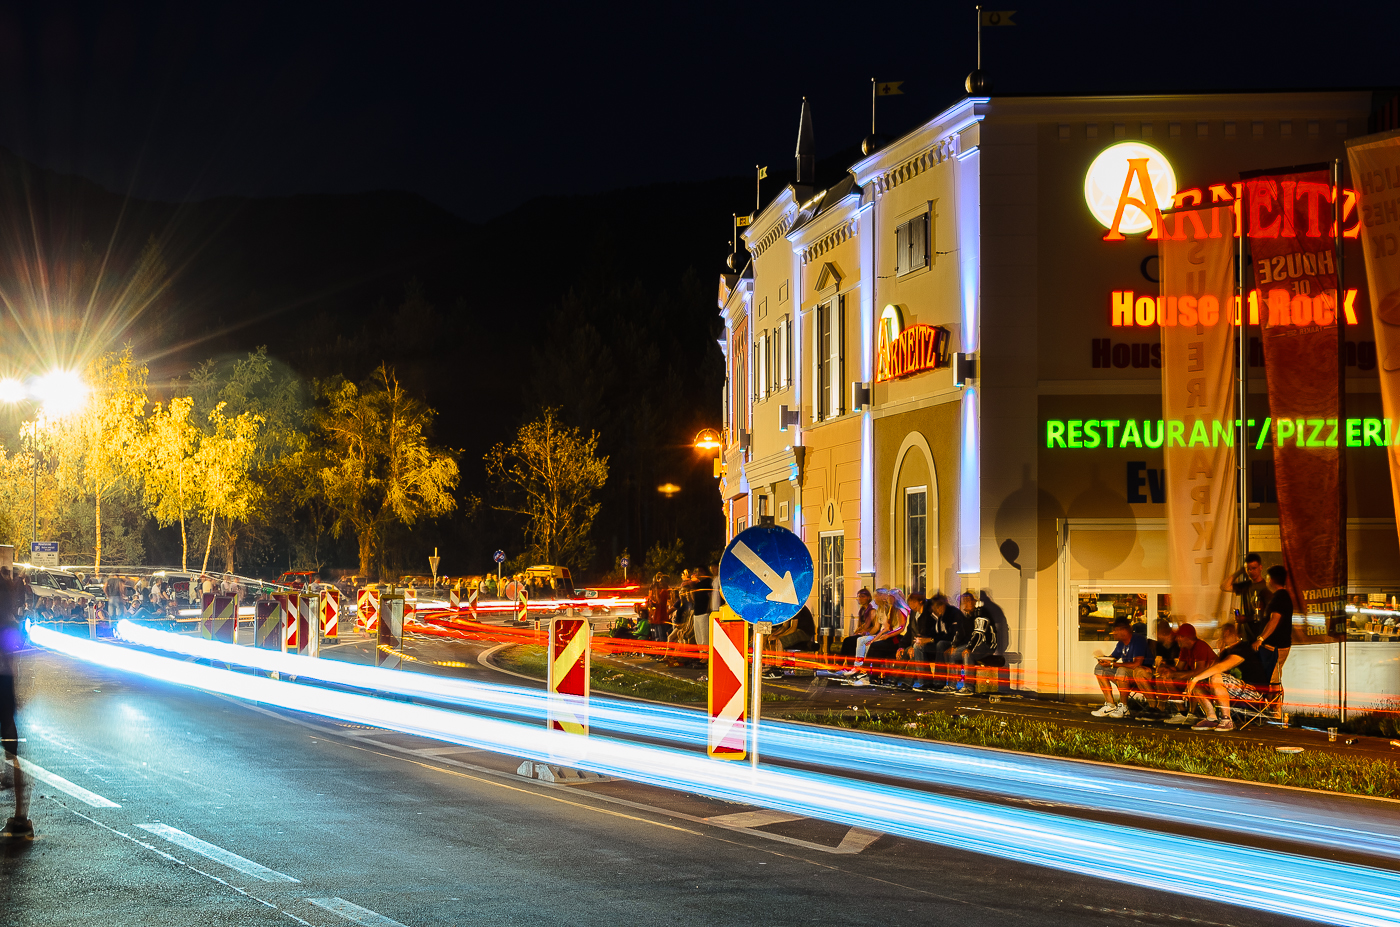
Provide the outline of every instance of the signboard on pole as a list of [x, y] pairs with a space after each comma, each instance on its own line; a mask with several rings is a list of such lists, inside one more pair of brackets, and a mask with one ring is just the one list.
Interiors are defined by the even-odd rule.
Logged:
[[437, 552], [438, 549], [435, 547], [434, 555], [428, 558], [429, 561], [434, 583], [435, 586], [438, 570], [440, 563], [440, 558]]
[[42, 542], [38, 541], [31, 541], [30, 563], [36, 567], [59, 568], [59, 543], [55, 541]]
[[720, 562], [720, 585], [725, 600], [741, 618], [751, 623], [779, 623], [793, 617], [808, 599], [813, 588], [814, 566], [810, 552], [798, 536], [785, 528], [770, 526], [755, 526], [736, 536], [725, 550]]

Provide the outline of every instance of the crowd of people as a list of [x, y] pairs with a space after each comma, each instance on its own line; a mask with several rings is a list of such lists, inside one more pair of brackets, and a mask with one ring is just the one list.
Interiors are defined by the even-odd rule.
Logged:
[[644, 600], [636, 606], [634, 613], [619, 615], [610, 635], [616, 639], [708, 646], [710, 613], [723, 603], [718, 581], [718, 564], [712, 564], [709, 569], [701, 568], [682, 570], [679, 584], [672, 586], [671, 576], [658, 572], [653, 578]]
[[1284, 725], [1282, 673], [1291, 651], [1294, 607], [1287, 585], [1288, 570], [1280, 564], [1264, 569], [1261, 555], [1251, 552], [1224, 588], [1241, 597], [1240, 607], [1219, 627], [1218, 650], [1199, 638], [1193, 623], [1174, 624], [1167, 618], [1157, 619], [1154, 640], [1147, 637], [1145, 627], [1119, 617], [1110, 631], [1116, 645], [1110, 653], [1097, 653], [1095, 676], [1105, 703], [1091, 714], [1111, 718], [1145, 717], [1207, 733], [1235, 730], [1231, 707], [1243, 704], [1268, 715], [1268, 722]]

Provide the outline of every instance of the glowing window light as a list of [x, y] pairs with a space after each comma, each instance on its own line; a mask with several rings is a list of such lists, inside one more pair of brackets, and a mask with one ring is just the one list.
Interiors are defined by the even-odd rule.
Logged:
[[37, 379], [35, 383], [34, 394], [42, 403], [45, 414], [57, 418], [72, 414], [80, 410], [86, 402], [88, 391], [79, 374], [73, 371], [55, 370]]
[[289, 709], [505, 753], [542, 762], [566, 762], [578, 769], [861, 827], [932, 843], [956, 843], [961, 849], [1094, 877], [1129, 881], [1148, 887], [1304, 918], [1359, 927], [1393, 922], [1393, 899], [1400, 895], [1400, 873], [1065, 817], [815, 773], [771, 767], [740, 768], [676, 750], [597, 737], [581, 738], [539, 727], [249, 676], [72, 637], [39, 626], [29, 630], [35, 644], [88, 662], [172, 683]]
[[[1164, 155], [1151, 146], [1138, 142], [1121, 142], [1105, 149], [1092, 162], [1085, 176], [1084, 189], [1086, 201], [1092, 214], [1107, 229], [1112, 230], [1117, 218], [1117, 232], [1132, 234], [1153, 229], [1154, 219], [1143, 207], [1154, 203], [1160, 208], [1170, 209], [1177, 189], [1174, 171]], [[1145, 171], [1150, 183], [1150, 190], [1144, 190], [1140, 174], [1131, 162], [1137, 159], [1145, 159]]]

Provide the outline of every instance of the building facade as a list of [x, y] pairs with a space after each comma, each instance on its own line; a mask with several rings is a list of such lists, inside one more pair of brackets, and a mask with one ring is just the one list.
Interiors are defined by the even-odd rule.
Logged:
[[[1002, 643], [1017, 686], [1070, 695], [1092, 690], [1092, 651], [1103, 647], [1104, 617], [1122, 613], [1150, 619], [1169, 611], [1163, 465], [1160, 448], [1062, 439], [1070, 424], [1161, 420], [1160, 338], [1153, 320], [1132, 313], [1135, 295], [1158, 294], [1157, 241], [1149, 239], [1148, 192], [1161, 208], [1228, 199], [1242, 172], [1344, 158], [1343, 141], [1374, 129], [1375, 100], [1369, 91], [1169, 96], [967, 98], [855, 164], [831, 187], [788, 186], [755, 216], [744, 238], [747, 268], [721, 282], [730, 378], [722, 487], [731, 535], [766, 514], [803, 536], [819, 569], [811, 607], [825, 628], [849, 627], [848, 604], [861, 584], [924, 591], [985, 591], [1008, 616]], [[1348, 447], [1350, 593], [1376, 596], [1400, 593], [1400, 555], [1384, 448]], [[1377, 361], [1360, 253], [1349, 239], [1345, 287], [1356, 290], [1346, 333], [1347, 415], [1380, 418]], [[1348, 689], [1369, 697], [1400, 693], [1400, 643], [1361, 630], [1348, 648]], [[1250, 546], [1277, 562], [1279, 545], [1269, 446], [1248, 451]], [[1297, 647], [1285, 682], [1327, 704], [1337, 690], [1336, 647]], [[1250, 414], [1269, 415], [1256, 327], [1250, 334]], [[1152, 189], [1145, 194], [1128, 158], [1148, 158]]]

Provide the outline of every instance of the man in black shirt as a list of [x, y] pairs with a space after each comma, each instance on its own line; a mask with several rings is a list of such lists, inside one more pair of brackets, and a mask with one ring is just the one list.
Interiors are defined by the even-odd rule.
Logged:
[[[913, 689], [925, 689], [926, 684], [922, 674], [937, 658], [937, 648], [941, 641], [940, 634], [945, 618], [950, 608], [946, 595], [936, 592], [924, 605], [916, 618], [911, 658], [920, 674], [914, 681]], [[943, 684], [935, 672], [934, 677], [928, 688], [941, 689]]]
[[1244, 564], [1223, 587], [1226, 591], [1232, 591], [1241, 598], [1240, 622], [1240, 633], [1243, 640], [1252, 640], [1252, 635], [1259, 630], [1266, 618], [1264, 610], [1268, 604], [1271, 594], [1267, 586], [1262, 559], [1258, 553], [1248, 552], [1244, 559]]
[[[1270, 672], [1260, 660], [1258, 652], [1248, 643], [1240, 640], [1236, 626], [1230, 623], [1221, 626], [1219, 661], [1188, 678], [1184, 696], [1189, 704], [1196, 683], [1209, 680], [1222, 717], [1216, 719], [1215, 706], [1202, 699], [1207, 714], [1206, 718], [1194, 726], [1192, 730], [1225, 732], [1235, 729], [1229, 710], [1232, 698], [1243, 701], [1262, 702], [1269, 687]], [[1242, 678], [1238, 679], [1229, 673], [1238, 668]]]
[[1267, 607], [1263, 614], [1264, 622], [1252, 644], [1253, 649], [1257, 651], [1261, 662], [1270, 672], [1270, 684], [1279, 687], [1279, 700], [1274, 711], [1276, 721], [1282, 721], [1282, 704], [1281, 673], [1291, 650], [1294, 607], [1289, 593], [1286, 588], [1287, 570], [1280, 564], [1268, 569], [1266, 580], [1271, 596]]

